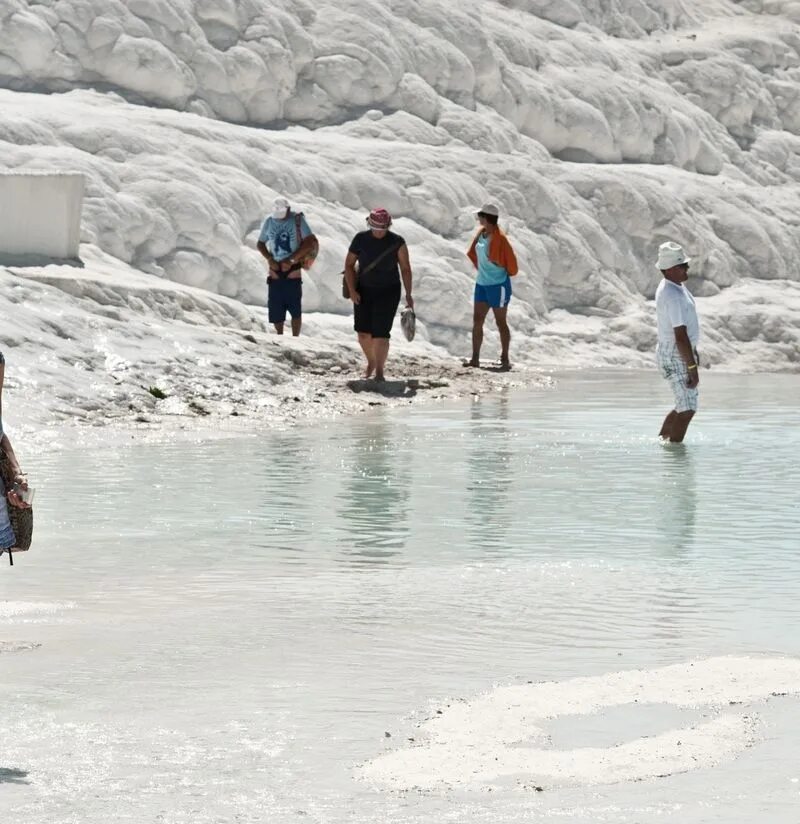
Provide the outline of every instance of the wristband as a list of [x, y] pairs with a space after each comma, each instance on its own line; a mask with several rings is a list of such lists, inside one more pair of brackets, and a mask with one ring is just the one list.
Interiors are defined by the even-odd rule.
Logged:
[[687, 367], [688, 370], [695, 370], [698, 368], [697, 365], [698, 364], [692, 364]]

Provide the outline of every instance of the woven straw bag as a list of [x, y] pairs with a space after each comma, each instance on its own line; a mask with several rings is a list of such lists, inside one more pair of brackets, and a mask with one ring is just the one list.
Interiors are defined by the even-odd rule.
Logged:
[[[32, 542], [33, 524], [33, 508], [20, 509], [14, 506], [6, 499], [10, 523], [16, 539], [16, 545], [9, 551], [13, 552], [29, 550]], [[0, 449], [0, 470], [4, 495], [14, 488], [14, 474], [8, 457], [4, 451]]]

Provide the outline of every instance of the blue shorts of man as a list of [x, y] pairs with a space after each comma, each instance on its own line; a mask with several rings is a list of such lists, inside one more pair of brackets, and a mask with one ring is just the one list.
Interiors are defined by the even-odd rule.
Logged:
[[286, 320], [287, 311], [294, 321], [300, 319], [302, 314], [302, 280], [286, 278], [268, 279], [268, 322], [275, 325], [283, 325]]

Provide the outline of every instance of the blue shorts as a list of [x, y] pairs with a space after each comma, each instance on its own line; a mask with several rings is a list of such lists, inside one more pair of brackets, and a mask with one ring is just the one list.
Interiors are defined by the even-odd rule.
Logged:
[[283, 279], [267, 280], [268, 288], [268, 323], [277, 324], [285, 323], [287, 311], [295, 319], [301, 317], [302, 311], [302, 279]]
[[509, 304], [512, 294], [511, 280], [509, 276], [504, 283], [496, 285], [487, 286], [476, 283], [474, 295], [474, 302], [488, 303], [491, 308], [505, 308]]

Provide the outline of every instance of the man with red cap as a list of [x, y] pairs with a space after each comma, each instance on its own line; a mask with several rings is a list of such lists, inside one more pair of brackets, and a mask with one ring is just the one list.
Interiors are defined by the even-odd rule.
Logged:
[[384, 369], [389, 350], [391, 331], [401, 297], [401, 278], [407, 306], [413, 310], [412, 275], [408, 250], [404, 239], [390, 230], [392, 218], [386, 209], [374, 209], [367, 219], [368, 230], [356, 234], [350, 245], [345, 264], [345, 278], [350, 298], [354, 305], [354, 327], [367, 362], [365, 375], [381, 382], [385, 380]]

